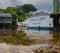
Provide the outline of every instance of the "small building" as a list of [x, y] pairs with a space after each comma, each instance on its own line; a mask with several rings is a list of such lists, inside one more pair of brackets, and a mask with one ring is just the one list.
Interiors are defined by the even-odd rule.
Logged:
[[0, 26], [3, 27], [4, 25], [8, 26], [6, 25], [11, 25], [12, 23], [12, 17], [10, 13], [0, 13]]

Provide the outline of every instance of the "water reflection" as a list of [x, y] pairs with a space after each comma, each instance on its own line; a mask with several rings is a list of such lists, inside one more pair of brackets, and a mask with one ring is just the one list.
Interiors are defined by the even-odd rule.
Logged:
[[54, 45], [59, 45], [60, 47], [60, 30], [53, 30], [52, 37], [53, 35], [53, 40], [52, 38], [51, 43], [56, 44]]
[[39, 30], [41, 31], [37, 30], [27, 30], [27, 36], [29, 36], [29, 38], [34, 39], [46, 40], [53, 39], [53, 36], [51, 35], [53, 35], [51, 31], [47, 30]]
[[42, 43], [46, 43], [55, 45], [53, 44], [58, 45], [60, 45], [60, 31], [56, 29], [57, 30], [39, 30], [41, 31], [37, 30], [27, 30], [27, 32], [26, 32], [28, 37], [31, 39], [37, 39], [39, 41], [37, 43], [41, 44]]
[[[35, 44], [38, 44], [38, 43], [41, 44], [41, 43], [48, 43], [48, 44], [60, 44], [59, 41], [60, 41], [60, 33], [59, 30], [32, 30], [32, 29], [25, 30], [23, 28], [17, 28], [17, 29], [0, 29], [0, 42], [2, 42], [3, 41], [4, 42], [4, 40], [7, 40], [5, 42], [8, 42], [9, 43], [9, 39], [12, 39], [12, 40], [10, 40], [10, 41], [12, 41], [12, 43], [14, 43], [14, 41], [16, 41], [17, 40], [18, 43], [17, 44], [22, 44], [20, 43], [20, 39], [22, 42], [21, 37], [22, 39], [25, 37], [25, 39], [24, 40], [27, 41], [27, 38], [31, 40], [35, 40], [36, 41]], [[31, 41], [30, 43], [32, 43]], [[26, 42], [29, 43], [29, 42]], [[13, 41], [13, 40], [15, 40]], [[23, 37], [23, 38], [22, 37]], [[18, 40], [19, 39], [19, 40]], [[26, 40], [25, 39], [26, 39]]]
[[0, 43], [1, 43], [14, 44], [15, 45], [16, 44], [23, 45], [27, 45], [34, 44], [35, 40], [33, 40], [29, 39], [25, 32], [23, 30], [13, 29], [1, 29], [0, 32]]
[[12, 35], [12, 31], [9, 29], [0, 29], [0, 36], [6, 36], [4, 35], [9, 36], [7, 35]]
[[[19, 50], [20, 52], [19, 48], [21, 48], [21, 49], [23, 48], [17, 45], [29, 45], [32, 44], [30, 45], [39, 44], [48, 44], [59, 45], [60, 47], [60, 31], [58, 30], [35, 30], [37, 29], [34, 30], [30, 29], [26, 30], [22, 28], [17, 28], [19, 29], [0, 29], [0, 53], [11, 52], [9, 53], [14, 53]], [[10, 44], [10, 45], [9, 46], [9, 44]], [[26, 48], [25, 47], [25, 49], [26, 49]]]

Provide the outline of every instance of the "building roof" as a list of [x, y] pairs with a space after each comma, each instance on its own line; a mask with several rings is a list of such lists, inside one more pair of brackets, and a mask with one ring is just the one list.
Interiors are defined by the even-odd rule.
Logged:
[[13, 16], [9, 13], [0, 13], [0, 17], [11, 17]]

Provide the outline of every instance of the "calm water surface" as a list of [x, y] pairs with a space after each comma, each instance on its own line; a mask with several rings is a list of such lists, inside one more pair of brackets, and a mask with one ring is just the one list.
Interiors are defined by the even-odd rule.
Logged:
[[[26, 36], [24, 36], [22, 39], [24, 40], [27, 41], [29, 38], [30, 40], [35, 40], [35, 42], [33, 43], [33, 46], [34, 44], [55, 44], [55, 45], [60, 45], [60, 31], [59, 30], [36, 30], [37, 29], [33, 30], [33, 29], [23, 30], [23, 29], [20, 29], [18, 28], [18, 29], [13, 29], [13, 30], [12, 29], [0, 29], [0, 53], [14, 53], [20, 50], [19, 49], [21, 50], [22, 49], [25, 50], [27, 48], [23, 49], [23, 47], [20, 47], [22, 44], [20, 43], [23, 40], [19, 39], [20, 37], [18, 35], [20, 34], [21, 35], [21, 33], [27, 33], [25, 34]], [[25, 40], [25, 39], [23, 39], [24, 37], [27, 37], [28, 39]], [[32, 43], [31, 41], [26, 43], [30, 43], [30, 44]], [[14, 37], [18, 36], [17, 38]], [[16, 44], [16, 42], [18, 43]], [[24, 35], [22, 34], [22, 35]], [[16, 41], [14, 42], [14, 41]], [[19, 39], [19, 40], [18, 39]], [[15, 43], [15, 44], [14, 44]]]

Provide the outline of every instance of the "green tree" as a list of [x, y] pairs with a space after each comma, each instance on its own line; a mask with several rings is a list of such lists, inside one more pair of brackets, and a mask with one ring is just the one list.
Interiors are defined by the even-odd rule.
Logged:
[[12, 16], [12, 20], [13, 24], [16, 24], [17, 20], [18, 17], [18, 21], [21, 22], [25, 20], [28, 15], [29, 17], [29, 12], [32, 11], [36, 11], [38, 9], [34, 8], [36, 7], [31, 4], [25, 4], [21, 6], [12, 7], [8, 7], [5, 9], [0, 9], [0, 12], [5, 13], [10, 13]]
[[22, 9], [17, 9], [17, 13], [19, 16], [24, 15], [24, 13]]
[[25, 12], [24, 12], [22, 8], [19, 7], [21, 6], [17, 6], [16, 9], [16, 13], [17, 13], [19, 17], [18, 21], [20, 22], [24, 21], [29, 14]]
[[24, 12], [28, 12], [29, 13], [31, 11], [36, 11], [38, 9], [34, 8], [36, 7], [31, 4], [24, 4], [24, 5], [20, 7], [20, 8], [24, 10]]

